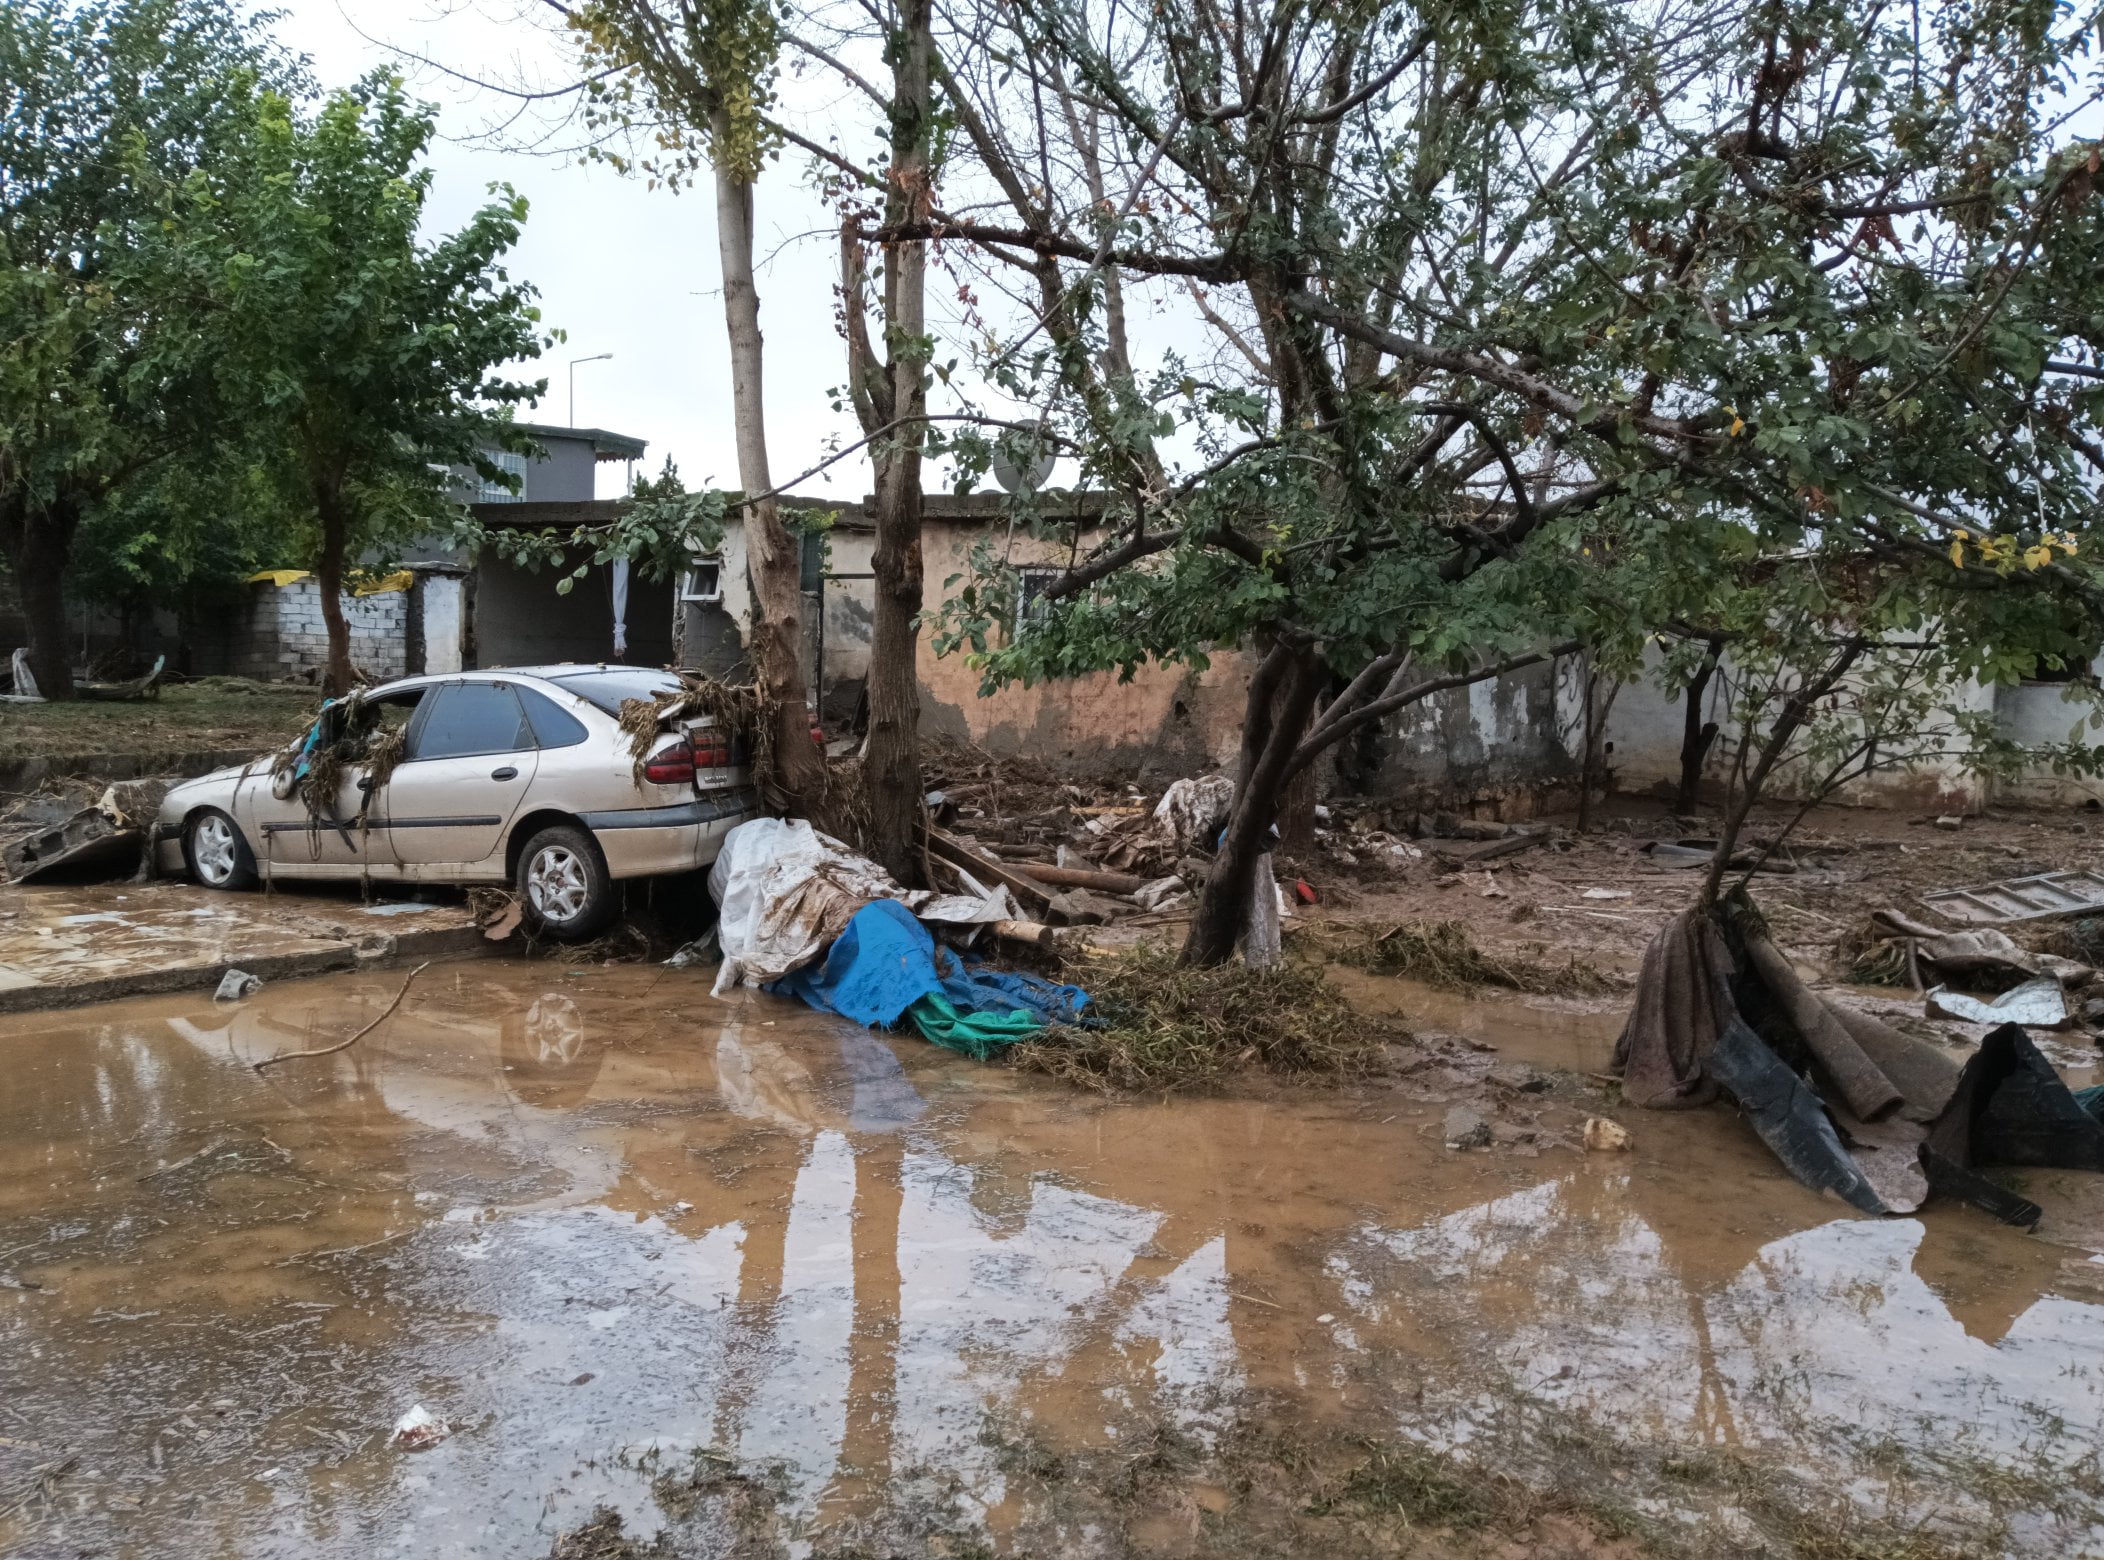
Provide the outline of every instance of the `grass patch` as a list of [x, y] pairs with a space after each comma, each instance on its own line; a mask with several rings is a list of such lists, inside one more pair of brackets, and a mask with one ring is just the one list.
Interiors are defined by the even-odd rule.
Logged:
[[262, 753], [285, 742], [310, 722], [322, 698], [312, 687], [266, 683], [238, 678], [206, 678], [165, 687], [158, 698], [129, 702], [89, 702], [0, 705], [0, 759], [144, 754], [150, 757], [221, 750]]
[[1438, 988], [1464, 992], [1488, 985], [1532, 993], [1599, 994], [1622, 990], [1627, 983], [1572, 955], [1562, 965], [1485, 952], [1475, 944], [1466, 927], [1456, 920], [1405, 923], [1369, 939], [1355, 940], [1332, 954], [1338, 961], [1380, 975], [1413, 979]]
[[1450, 1458], [1409, 1442], [1371, 1444], [1368, 1457], [1309, 1506], [1310, 1515], [1322, 1516], [1350, 1512], [1396, 1520], [1413, 1527], [1448, 1527], [1462, 1532], [1485, 1527], [1502, 1514], [1503, 1505], [1489, 1475], [1465, 1469]]
[[1270, 970], [1253, 970], [1236, 963], [1205, 969], [1181, 967], [1172, 951], [1156, 943], [1092, 959], [1071, 976], [1090, 993], [1092, 1010], [1105, 1021], [1101, 1028], [1067, 1029], [1016, 1045], [1007, 1054], [1015, 1065], [1106, 1092], [1202, 1086], [1247, 1069], [1291, 1076], [1363, 1074], [1377, 1069], [1389, 1044], [1408, 1038], [1403, 1032], [1356, 1011], [1315, 965], [1290, 960]]

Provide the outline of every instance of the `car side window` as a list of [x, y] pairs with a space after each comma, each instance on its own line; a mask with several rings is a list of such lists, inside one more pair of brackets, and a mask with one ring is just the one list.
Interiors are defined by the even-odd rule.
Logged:
[[520, 685], [514, 689], [524, 707], [529, 724], [540, 749], [555, 749], [581, 744], [587, 740], [589, 733], [584, 724], [546, 695], [531, 687]]
[[411, 759], [420, 760], [505, 753], [531, 749], [534, 745], [532, 732], [512, 687], [505, 683], [474, 682], [444, 685], [436, 691], [416, 735]]

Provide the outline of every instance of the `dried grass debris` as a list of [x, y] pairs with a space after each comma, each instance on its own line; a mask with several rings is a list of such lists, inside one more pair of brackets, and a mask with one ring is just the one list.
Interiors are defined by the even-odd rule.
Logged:
[[1264, 971], [1233, 963], [1211, 968], [1184, 968], [1166, 945], [1151, 943], [1090, 958], [1068, 975], [1087, 990], [1102, 1027], [1061, 1029], [1009, 1049], [1012, 1064], [1104, 1092], [1203, 1088], [1244, 1070], [1302, 1078], [1362, 1076], [1380, 1069], [1390, 1045], [1409, 1040], [1406, 1031], [1356, 1010], [1315, 965], [1291, 960]]

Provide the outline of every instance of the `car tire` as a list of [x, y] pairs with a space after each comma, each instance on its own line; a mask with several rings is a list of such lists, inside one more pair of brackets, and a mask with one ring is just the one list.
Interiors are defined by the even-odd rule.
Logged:
[[600, 848], [590, 832], [577, 825], [555, 825], [540, 830], [530, 838], [519, 855], [515, 883], [529, 928], [558, 941], [577, 942], [599, 935], [614, 920], [618, 907], [617, 893]]
[[183, 822], [182, 849], [185, 865], [193, 882], [211, 890], [243, 890], [254, 886], [258, 880], [255, 858], [239, 828], [228, 814], [216, 808], [203, 808], [193, 813]]

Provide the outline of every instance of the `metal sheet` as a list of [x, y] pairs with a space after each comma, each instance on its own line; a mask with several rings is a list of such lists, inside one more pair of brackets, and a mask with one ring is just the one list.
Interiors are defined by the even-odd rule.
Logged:
[[2063, 992], [2057, 981], [2049, 977], [2030, 980], [1994, 998], [1976, 997], [1938, 985], [1925, 994], [1927, 1016], [1934, 1018], [1947, 1018], [1969, 1023], [1991, 1024], [2014, 1023], [2030, 1029], [2058, 1029], [2072, 1022]]
[[1942, 890], [1922, 896], [1922, 902], [1946, 919], [1964, 925], [2001, 924], [2104, 910], [2104, 875], [2088, 869], [2011, 878], [1974, 888]]

